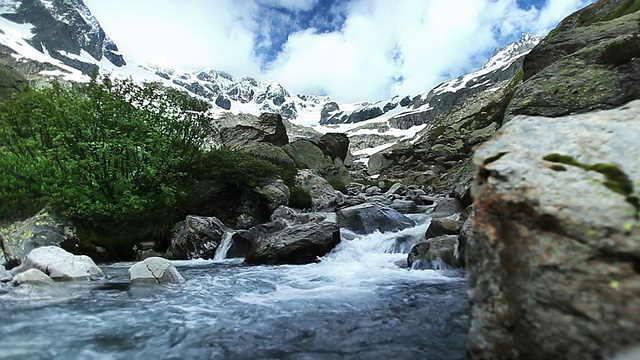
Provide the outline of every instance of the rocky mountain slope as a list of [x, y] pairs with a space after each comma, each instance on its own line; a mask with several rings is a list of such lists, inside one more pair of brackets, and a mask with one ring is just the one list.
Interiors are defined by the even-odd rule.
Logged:
[[86, 75], [100, 71], [99, 63], [107, 63], [111, 66], [120, 67], [126, 64], [116, 45], [106, 34], [82, 0], [1, 0], [0, 5], [0, 26], [2, 30], [0, 42], [0, 52], [3, 64], [14, 67], [22, 72], [28, 77], [38, 77], [38, 75], [74, 75], [78, 78], [77, 70]]

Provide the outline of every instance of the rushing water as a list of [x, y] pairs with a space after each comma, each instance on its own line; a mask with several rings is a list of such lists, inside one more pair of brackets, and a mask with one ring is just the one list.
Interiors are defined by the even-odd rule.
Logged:
[[[396, 264], [406, 260], [407, 254], [389, 251], [406, 252], [425, 231], [425, 224], [395, 234], [378, 234], [360, 236], [344, 231], [342, 243], [319, 263], [301, 266], [245, 266], [239, 259], [174, 262], [187, 281], [182, 285], [160, 287], [96, 286], [96, 284], [57, 284], [53, 289], [10, 292], [0, 297], [0, 358], [17, 359], [349, 359], [464, 359], [466, 334], [469, 320], [464, 276], [461, 272], [402, 269]], [[126, 283], [129, 264], [102, 266], [111, 283]]]

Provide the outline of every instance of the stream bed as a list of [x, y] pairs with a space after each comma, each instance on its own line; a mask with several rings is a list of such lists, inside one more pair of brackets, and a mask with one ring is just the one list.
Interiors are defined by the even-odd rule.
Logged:
[[466, 359], [465, 345], [469, 322], [469, 310], [464, 272], [452, 270], [411, 270], [400, 267], [412, 245], [424, 234], [427, 224], [423, 218], [419, 226], [396, 233], [357, 235], [344, 230], [342, 243], [318, 263], [300, 266], [245, 266], [240, 259], [178, 261], [174, 263], [187, 282], [173, 286], [147, 286], [129, 287], [127, 270], [133, 263], [121, 263], [101, 266], [108, 278], [104, 284], [89, 283], [57, 284], [52, 288], [25, 288], [0, 295], [0, 359]]

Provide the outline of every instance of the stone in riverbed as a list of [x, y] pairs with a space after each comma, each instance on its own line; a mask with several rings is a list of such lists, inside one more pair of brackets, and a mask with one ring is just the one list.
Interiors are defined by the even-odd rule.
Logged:
[[465, 221], [460, 221], [454, 220], [447, 218], [434, 218], [427, 229], [425, 237], [428, 238], [432, 238], [444, 235], [458, 235], [460, 232]]
[[167, 256], [173, 259], [185, 260], [192, 259], [212, 259], [225, 234], [226, 228], [222, 222], [214, 217], [190, 216], [183, 221], [177, 224], [176, 229], [171, 239], [170, 245], [167, 251]]
[[168, 284], [178, 284], [184, 282], [185, 280], [170, 261], [159, 257], [151, 257], [132, 266], [128, 271], [131, 284], [163, 285]]
[[30, 269], [26, 271], [18, 274], [13, 278], [13, 285], [22, 285], [26, 284], [35, 285], [51, 285], [55, 283], [48, 275], [41, 271], [37, 269]]
[[239, 231], [234, 237], [234, 242], [242, 240], [251, 243], [251, 248], [245, 259], [246, 263], [255, 265], [260, 264], [304, 264], [316, 262], [318, 258], [328, 254], [340, 241], [340, 231], [334, 219], [322, 214], [296, 214], [294, 220], [276, 219], [269, 223], [257, 226], [247, 231]]
[[360, 234], [369, 234], [377, 231], [382, 232], [397, 231], [416, 226], [415, 222], [394, 209], [378, 204], [365, 203], [365, 204], [350, 207], [342, 209], [337, 212], [337, 220], [339, 226]]
[[457, 268], [458, 265], [454, 255], [458, 237], [453, 235], [445, 235], [439, 237], [427, 239], [415, 245], [409, 254], [407, 259], [407, 263], [410, 268], [417, 269], [433, 269], [437, 270]]
[[53, 280], [60, 281], [70, 281], [99, 280], [104, 278], [105, 276], [101, 269], [88, 256], [80, 255], [74, 255], [61, 248], [52, 246], [38, 248], [31, 251], [27, 256], [21, 268], [28, 269], [37, 269], [49, 275]]

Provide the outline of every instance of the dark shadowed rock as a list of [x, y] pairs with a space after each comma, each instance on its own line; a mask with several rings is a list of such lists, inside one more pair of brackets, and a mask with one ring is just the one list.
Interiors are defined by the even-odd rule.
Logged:
[[173, 259], [187, 260], [192, 259], [212, 259], [225, 234], [226, 228], [222, 222], [214, 217], [190, 216], [183, 221], [177, 224], [174, 230], [171, 238], [170, 245], [167, 251], [167, 256]]
[[447, 235], [429, 239], [422, 241], [413, 247], [407, 258], [408, 266], [413, 269], [434, 269], [438, 270], [445, 269], [450, 269], [458, 267], [454, 256], [457, 240], [457, 236]]
[[281, 229], [256, 238], [253, 242], [251, 250], [245, 259], [245, 263], [254, 265], [261, 264], [267, 264], [271, 265], [280, 264], [304, 264], [316, 262], [318, 258], [324, 256], [336, 246], [340, 241], [340, 230], [335, 222], [324, 221], [318, 223], [312, 222], [287, 226]]
[[325, 155], [331, 157], [332, 159], [339, 158], [344, 162], [347, 156], [350, 142], [346, 134], [340, 133], [328, 133], [323, 135], [318, 142], [318, 146], [322, 151]]
[[619, 350], [640, 342], [640, 226], [639, 216], [640, 182], [640, 101], [635, 101], [618, 109], [560, 118], [516, 117], [501, 130], [501, 134], [479, 148], [474, 158], [475, 176], [473, 191], [475, 213], [472, 237], [467, 239], [467, 269], [473, 317], [468, 348], [473, 358], [512, 359], [522, 358], [539, 359], [557, 358], [559, 354], [568, 359], [599, 359], [611, 356]]
[[397, 200], [393, 200], [389, 207], [401, 213], [406, 214], [416, 213], [418, 208], [416, 203], [414, 201], [410, 200], [406, 200], [396, 199]]
[[381, 232], [398, 231], [415, 226], [415, 222], [394, 209], [378, 204], [365, 203], [365, 204], [350, 207], [342, 209], [337, 212], [337, 219], [339, 226], [360, 234], [369, 234], [377, 231]]
[[435, 218], [445, 217], [460, 213], [462, 213], [465, 209], [463, 205], [457, 199], [453, 198], [442, 198], [437, 200], [437, 204], [432, 213], [431, 216]]

